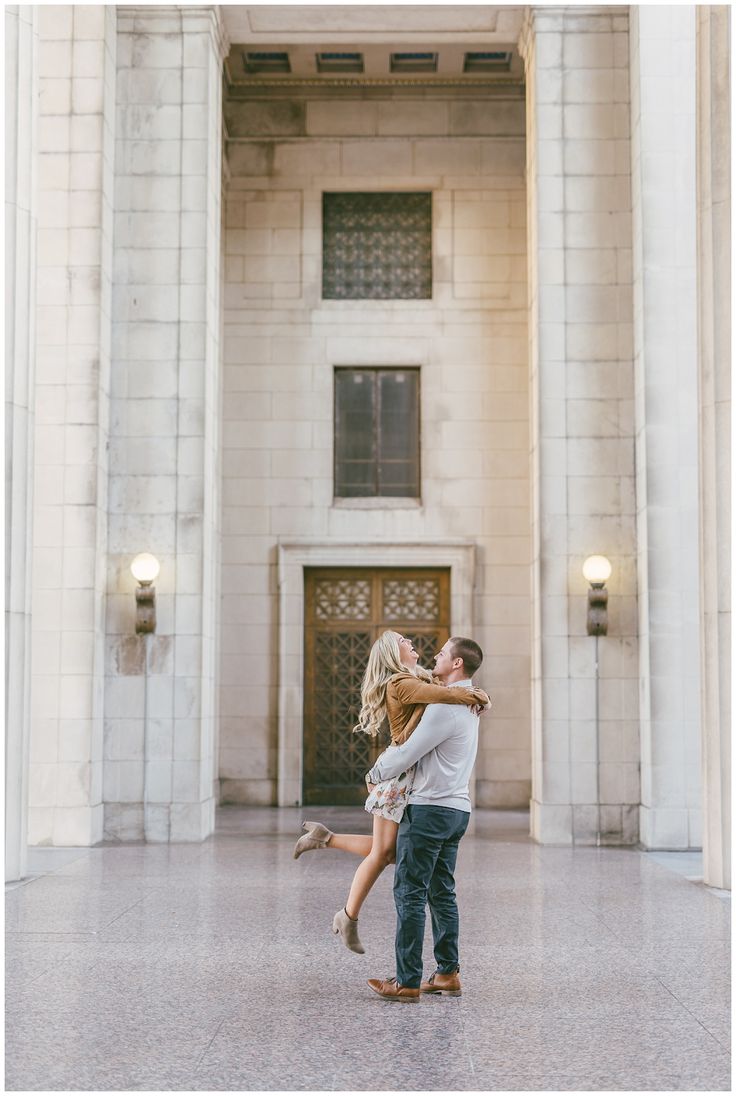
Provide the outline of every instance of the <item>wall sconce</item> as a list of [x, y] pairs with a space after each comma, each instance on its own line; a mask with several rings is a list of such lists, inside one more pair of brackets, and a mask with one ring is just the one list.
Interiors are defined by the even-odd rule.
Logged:
[[153, 584], [160, 571], [160, 565], [156, 557], [149, 553], [141, 553], [135, 557], [131, 565], [131, 572], [140, 585], [135, 592], [136, 600], [136, 634], [146, 634], [155, 632], [156, 623], [155, 604], [155, 588]]
[[587, 634], [594, 636], [607, 635], [607, 610], [608, 592], [604, 586], [612, 571], [611, 563], [605, 556], [594, 555], [587, 558], [583, 565], [583, 576], [592, 585], [588, 593]]

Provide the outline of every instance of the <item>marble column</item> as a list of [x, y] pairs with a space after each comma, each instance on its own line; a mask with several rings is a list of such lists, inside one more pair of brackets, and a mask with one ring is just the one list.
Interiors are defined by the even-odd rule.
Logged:
[[[217, 788], [216, 709], [220, 407], [219, 312], [222, 113], [221, 97], [222, 63], [227, 47], [217, 7], [123, 6], [118, 7], [118, 33], [115, 261], [104, 787], [106, 835], [111, 838], [145, 838], [150, 841], [200, 840], [213, 830]], [[157, 586], [157, 631], [149, 638], [135, 635], [134, 581], [129, 568], [134, 555], [151, 551], [162, 564]]]
[[[631, 226], [627, 7], [538, 7], [529, 10], [520, 43], [526, 66], [527, 106], [527, 168], [530, 283], [532, 482], [533, 509], [532, 835], [542, 843], [633, 843], [637, 841], [638, 769], [636, 597], [631, 282]], [[609, 635], [598, 640], [599, 681], [596, 687], [596, 640], [586, 634], [587, 587], [581, 565], [589, 554], [604, 554], [611, 559]]]
[[102, 749], [108, 410], [112, 233], [112, 142], [115, 8], [99, 6], [40, 6], [39, 13], [39, 95], [37, 299], [36, 320], [34, 543], [31, 755], [29, 801], [29, 840], [34, 844], [89, 845], [102, 838]]
[[5, 8], [5, 136], [6, 189], [5, 206], [5, 353], [6, 357], [5, 424], [6, 465], [5, 478], [6, 527], [5, 540], [5, 714], [6, 735], [5, 770], [5, 881], [21, 879], [26, 868], [30, 702], [33, 454], [33, 397], [35, 322], [34, 308], [36, 231], [37, 225], [35, 162], [38, 118], [37, 15], [35, 7], [10, 5]]
[[730, 573], [731, 529], [731, 294], [730, 271], [731, 254], [730, 179], [731, 134], [730, 115], [730, 12], [727, 6], [702, 6], [696, 7], [697, 59], [698, 311], [700, 423], [700, 649], [701, 687], [700, 702], [703, 768], [703, 843], [705, 884], [731, 889], [731, 577]]
[[645, 848], [692, 849], [701, 846], [698, 621], [698, 477], [695, 138], [695, 7], [642, 5], [631, 8], [631, 84], [635, 382], [641, 769], [640, 839]]

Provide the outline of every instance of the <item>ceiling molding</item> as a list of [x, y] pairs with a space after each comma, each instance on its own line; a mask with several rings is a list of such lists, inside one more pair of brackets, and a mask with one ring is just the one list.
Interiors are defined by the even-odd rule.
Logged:
[[234, 98], [247, 97], [254, 92], [268, 92], [275, 89], [288, 89], [297, 92], [305, 90], [359, 89], [374, 88], [388, 89], [407, 88], [428, 90], [435, 89], [445, 89], [462, 90], [471, 93], [478, 90], [486, 92], [502, 89], [507, 92], [513, 90], [523, 91], [523, 79], [506, 75], [489, 79], [449, 78], [394, 77], [376, 78], [367, 78], [358, 75], [341, 78], [266, 78], [255, 80], [238, 80], [229, 82], [228, 96]]

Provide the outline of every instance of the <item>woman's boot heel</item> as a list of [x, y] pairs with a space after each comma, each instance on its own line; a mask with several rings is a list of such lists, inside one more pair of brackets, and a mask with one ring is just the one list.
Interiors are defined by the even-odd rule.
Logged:
[[359, 939], [358, 932], [358, 921], [351, 919], [344, 908], [335, 914], [333, 921], [332, 930], [335, 935], [340, 935], [345, 945], [348, 949], [360, 954], [364, 954], [365, 950]]

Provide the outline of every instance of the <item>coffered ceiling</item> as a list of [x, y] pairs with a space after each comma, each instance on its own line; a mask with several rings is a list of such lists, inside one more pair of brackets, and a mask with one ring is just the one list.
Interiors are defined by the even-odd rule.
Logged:
[[225, 67], [231, 96], [307, 84], [313, 88], [426, 86], [430, 87], [521, 87], [524, 68], [516, 47], [524, 8], [509, 7], [351, 6], [337, 5], [333, 7], [222, 7], [232, 46]]
[[356, 6], [339, 4], [332, 6], [313, 6], [261, 5], [257, 6], [223, 5], [221, 11], [231, 42], [257, 43], [277, 41], [294, 44], [302, 42], [327, 41], [333, 43], [355, 41], [357, 36], [375, 42], [413, 43], [417, 36], [437, 40], [450, 41], [459, 36], [464, 41], [481, 41], [489, 46], [496, 41], [517, 43], [525, 7], [506, 6], [412, 6], [393, 4]]

